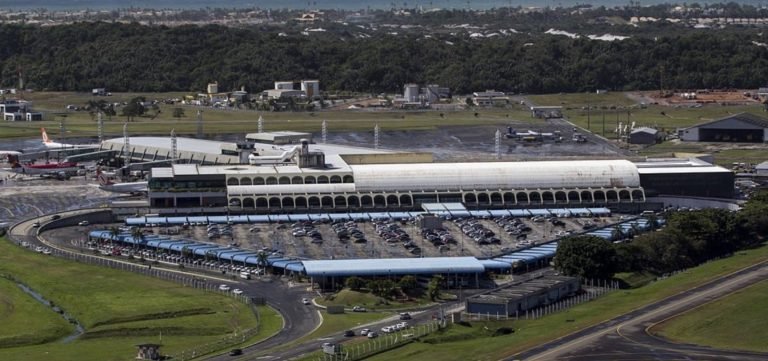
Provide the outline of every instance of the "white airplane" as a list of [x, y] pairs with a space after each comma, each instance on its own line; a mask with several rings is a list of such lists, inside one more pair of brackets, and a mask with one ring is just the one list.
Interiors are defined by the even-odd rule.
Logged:
[[49, 149], [54, 149], [77, 148], [95, 148], [97, 145], [77, 144], [68, 144], [55, 142], [50, 139], [47, 134], [45, 128], [41, 128], [42, 138], [42, 142], [45, 147]]
[[97, 169], [97, 177], [99, 184], [99, 188], [106, 191], [115, 193], [138, 194], [146, 194], [148, 191], [148, 182], [144, 181], [140, 182], [114, 183], [115, 173], [104, 173]]

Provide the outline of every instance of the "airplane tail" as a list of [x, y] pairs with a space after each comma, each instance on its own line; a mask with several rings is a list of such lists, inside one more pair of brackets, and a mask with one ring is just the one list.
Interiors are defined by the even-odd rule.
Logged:
[[51, 141], [48, 136], [46, 131], [45, 128], [41, 128], [42, 137], [43, 143], [51, 143]]

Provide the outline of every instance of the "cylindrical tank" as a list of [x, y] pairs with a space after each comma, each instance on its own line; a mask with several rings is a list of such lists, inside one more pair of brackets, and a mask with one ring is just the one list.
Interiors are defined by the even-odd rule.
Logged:
[[408, 102], [418, 102], [419, 100], [419, 88], [418, 84], [406, 84], [404, 87], [404, 99]]
[[319, 80], [303, 80], [301, 83], [301, 90], [305, 92], [306, 96], [311, 99], [316, 96], [320, 96]]

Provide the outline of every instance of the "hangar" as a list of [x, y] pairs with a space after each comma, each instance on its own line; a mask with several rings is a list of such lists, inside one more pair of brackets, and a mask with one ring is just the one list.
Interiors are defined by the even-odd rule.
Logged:
[[768, 119], [749, 113], [740, 113], [709, 122], [678, 130], [678, 135], [681, 140], [686, 141], [719, 142], [762, 143], [768, 140]]

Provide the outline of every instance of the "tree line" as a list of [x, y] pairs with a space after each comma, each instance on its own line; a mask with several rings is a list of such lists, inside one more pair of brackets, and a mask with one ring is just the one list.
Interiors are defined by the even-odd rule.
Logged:
[[566, 238], [559, 243], [555, 258], [555, 268], [564, 274], [599, 279], [611, 279], [616, 272], [646, 272], [659, 275], [696, 266], [708, 260], [729, 255], [737, 251], [762, 245], [768, 230], [768, 191], [762, 191], [747, 202], [743, 209], [737, 212], [720, 209], [708, 209], [686, 212], [671, 212], [663, 217], [667, 223], [664, 228], [637, 236], [630, 242], [615, 244], [594, 236], [577, 236]]
[[215, 25], [170, 27], [96, 22], [47, 27], [16, 25], [0, 25], [0, 86], [17, 87], [22, 74], [25, 88], [53, 91], [84, 91], [104, 87], [112, 91], [154, 92], [173, 91], [201, 92], [208, 82], [218, 81], [220, 90], [231, 91], [244, 86], [252, 93], [272, 88], [275, 80], [319, 79], [324, 90], [363, 92], [401, 92], [405, 83], [434, 84], [450, 87], [454, 95], [489, 89], [511, 92], [540, 93], [593, 91], [597, 89], [628, 90], [719, 88], [757, 88], [768, 84], [768, 47], [763, 34], [752, 31], [719, 31], [685, 32], [653, 37], [635, 36], [622, 41], [599, 41], [538, 34], [518, 34], [480, 39], [470, 38], [466, 30], [426, 37], [420, 33], [391, 34], [383, 31], [361, 38], [347, 27], [303, 35], [298, 30], [280, 33], [259, 28], [229, 28]]

